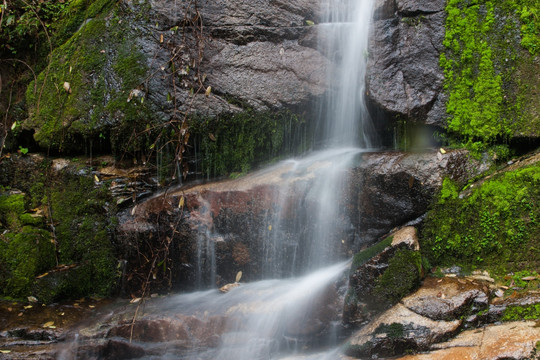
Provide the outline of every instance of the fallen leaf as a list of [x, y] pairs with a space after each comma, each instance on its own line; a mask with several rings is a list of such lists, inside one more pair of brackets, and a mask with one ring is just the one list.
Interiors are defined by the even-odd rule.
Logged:
[[100, 181], [99, 177], [96, 175], [94, 175], [94, 179], [96, 183], [99, 183]]
[[33, 296], [30, 296], [27, 298], [29, 302], [34, 303], [38, 302], [38, 299], [37, 298]]
[[308, 26], [313, 26], [315, 23], [314, 22], [310, 20], [307, 20], [305, 21]]
[[178, 207], [181, 208], [183, 208], [185, 203], [185, 201], [184, 196], [180, 196], [182, 197], [180, 198]]
[[163, 43], [164, 42], [164, 38], [163, 34], [160, 34], [160, 43]]
[[216, 137], [211, 133], [207, 134], [209, 135], [209, 137], [212, 141], [216, 141]]
[[27, 305], [29, 306], [24, 306], [24, 309], [29, 309], [33, 307], [32, 305]]
[[235, 282], [238, 283], [240, 280], [242, 276], [242, 271], [239, 271], [236, 276], [236, 278]]
[[54, 321], [49, 321], [42, 325], [42, 327], [46, 327], [44, 328], [50, 327], [54, 325]]
[[272, 231], [272, 225], [269, 225], [268, 228], [269, 231]]
[[0, 353], [7, 354], [11, 353], [11, 350], [0, 350]]
[[205, 96], [206, 96], [208, 97], [211, 93], [212, 89], [211, 86], [208, 86], [205, 92]]
[[535, 280], [538, 278], [535, 276], [529, 276], [521, 278], [522, 281], [530, 281]]
[[131, 300], [130, 303], [132, 303], [132, 304], [140, 302], [141, 298], [135, 298]]
[[92, 309], [96, 307], [93, 305], [89, 305], [89, 308], [93, 308]]
[[63, 87], [66, 92], [70, 94], [72, 93], [71, 87], [69, 82], [64, 82]]
[[40, 275], [35, 278], [38, 279], [39, 279], [44, 277], [48, 275], [48, 272], [45, 273]]
[[439, 150], [441, 154], [446, 154], [446, 150], [444, 148], [440, 148], [440, 150]]

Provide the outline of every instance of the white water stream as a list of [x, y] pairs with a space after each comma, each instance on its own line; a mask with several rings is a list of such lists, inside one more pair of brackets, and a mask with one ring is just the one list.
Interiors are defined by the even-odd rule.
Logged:
[[[144, 314], [157, 314], [174, 317], [177, 313], [204, 319], [219, 315], [228, 319], [225, 331], [219, 334], [219, 346], [178, 351], [174, 344], [165, 342], [153, 345], [156, 355], [147, 355], [144, 359], [174, 359], [267, 360], [302, 354], [304, 345], [310, 341], [324, 343], [330, 352], [310, 356], [314, 359], [334, 359], [339, 357], [338, 340], [331, 327], [339, 325], [339, 309], [343, 304], [336, 304], [336, 281], [345, 277], [343, 272], [349, 267], [337, 250], [342, 240], [333, 235], [343, 229], [338, 228], [339, 199], [345, 186], [343, 174], [357, 154], [372, 145], [370, 120], [364, 105], [364, 89], [368, 36], [373, 0], [326, 0], [324, 23], [318, 25], [321, 51], [336, 62], [336, 70], [327, 74], [334, 84], [325, 103], [327, 108], [322, 116], [325, 120], [323, 127], [325, 150], [311, 154], [302, 159], [287, 160], [286, 165], [292, 166], [291, 172], [308, 171], [315, 175], [315, 179], [304, 200], [310, 204], [308, 215], [300, 220], [306, 223], [291, 226], [303, 230], [303, 235], [290, 233], [285, 237], [285, 216], [282, 210], [276, 211], [268, 220], [273, 228], [263, 245], [263, 253], [266, 259], [274, 259], [271, 266], [263, 267], [263, 273], [267, 280], [243, 284], [224, 294], [214, 290], [172, 296], [150, 303]], [[215, 270], [215, 256], [212, 245], [201, 243], [197, 245], [198, 267], [202, 266], [204, 258]], [[281, 210], [286, 207], [287, 195], [291, 193], [288, 182], [280, 192]], [[312, 338], [302, 340], [303, 333]], [[320, 338], [313, 338], [314, 334], [322, 334]], [[306, 231], [306, 224], [313, 224]], [[202, 282], [200, 275], [196, 281]], [[334, 306], [333, 311], [325, 312]], [[305, 241], [299, 242], [301, 236]]]

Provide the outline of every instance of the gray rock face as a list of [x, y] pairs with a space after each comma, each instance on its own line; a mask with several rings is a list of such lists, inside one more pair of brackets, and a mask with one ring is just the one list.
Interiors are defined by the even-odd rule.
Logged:
[[444, 321], [435, 321], [417, 314], [401, 304], [398, 304], [365, 327], [353, 336], [349, 341], [349, 346], [345, 353], [358, 358], [365, 358], [373, 355], [384, 356], [391, 356], [398, 355], [408, 350], [417, 351], [425, 350], [432, 344], [450, 336], [458, 330], [462, 320]]
[[390, 116], [421, 122], [431, 125], [444, 126], [445, 103], [441, 93], [444, 76], [439, 66], [439, 57], [444, 36], [444, 23], [446, 15], [444, 11], [444, 1], [425, 2], [411, 1], [395, 1], [379, 0], [376, 6], [375, 15], [370, 41], [367, 77], [367, 97], [371, 106]]
[[[238, 107], [230, 104], [244, 104], [259, 110], [306, 105], [310, 101], [324, 92], [326, 88], [325, 69], [329, 62], [313, 47], [317, 42], [312, 40], [314, 28], [306, 25], [306, 20], [316, 20], [318, 16], [318, 2], [313, 0], [305, 0], [290, 4], [283, 1], [264, 0], [250, 1], [221, 0], [204, 2], [198, 5], [197, 14], [200, 18], [200, 28], [189, 28], [188, 36], [202, 35], [199, 53], [195, 54], [192, 50], [187, 50], [185, 56], [202, 60], [197, 68], [198, 73], [205, 75], [204, 88], [211, 86], [213, 94], [208, 98], [202, 92], [190, 107], [205, 115], [216, 115], [223, 112], [238, 111]], [[187, 4], [183, 2], [172, 9], [170, 2], [161, 0], [151, 1], [150, 23], [157, 23], [161, 32], [177, 26], [182, 26]], [[161, 61], [156, 61], [149, 57], [149, 65], [157, 72], [166, 63], [168, 54], [163, 54], [160, 44], [153, 39], [149, 38], [140, 41], [147, 54], [157, 53]], [[179, 83], [176, 89], [178, 96], [188, 107], [190, 87], [183, 86]], [[166, 90], [170, 91], [170, 81], [164, 79], [155, 79], [152, 88], [158, 92]], [[165, 42], [169, 41], [166, 34]]]

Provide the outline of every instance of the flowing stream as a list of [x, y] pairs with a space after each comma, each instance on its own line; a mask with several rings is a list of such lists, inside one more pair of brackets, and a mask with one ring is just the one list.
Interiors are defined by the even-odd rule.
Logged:
[[[305, 355], [306, 349], [328, 349], [327, 353], [308, 355], [315, 359], [336, 358], [341, 338], [339, 332], [341, 302], [346, 280], [345, 271], [349, 265], [347, 260], [336, 250], [343, 240], [334, 234], [341, 234], [349, 224], [337, 221], [339, 211], [338, 200], [344, 187], [343, 173], [357, 155], [372, 145], [372, 132], [369, 118], [364, 103], [364, 79], [367, 56], [368, 31], [372, 14], [372, 0], [342, 0], [327, 2], [323, 7], [326, 16], [322, 24], [318, 25], [321, 51], [336, 63], [336, 70], [328, 74], [332, 88], [324, 102], [321, 127], [322, 149], [303, 158], [285, 161], [292, 173], [316, 169], [314, 182], [304, 199], [293, 211], [301, 212], [307, 201], [310, 205], [307, 214], [299, 220], [301, 224], [285, 224], [286, 217], [282, 210], [288, 207], [287, 196], [291, 190], [287, 181], [279, 193], [280, 208], [269, 216], [268, 222], [272, 227], [263, 245], [263, 257], [275, 260], [263, 267], [263, 280], [233, 287], [228, 293], [222, 294], [215, 289], [151, 300], [144, 306], [144, 317], [157, 316], [187, 322], [186, 317], [195, 318], [206, 332], [199, 337], [190, 334], [191, 343], [201, 342], [201, 346], [183, 346], [182, 339], [163, 341], [142, 341], [147, 359], [205, 359], [260, 360]], [[198, 267], [201, 272], [204, 263], [209, 265], [215, 273], [215, 257], [213, 245], [202, 241], [197, 246]], [[216, 346], [203, 346], [214, 337], [219, 338]], [[291, 229], [303, 229], [303, 234], [291, 232]], [[69, 351], [59, 358], [69, 359]], [[199, 275], [197, 280], [200, 284], [203, 278]]]

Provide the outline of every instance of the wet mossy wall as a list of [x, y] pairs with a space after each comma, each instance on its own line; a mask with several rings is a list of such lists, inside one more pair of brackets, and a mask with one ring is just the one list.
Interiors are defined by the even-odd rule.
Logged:
[[101, 147], [120, 151], [126, 148], [135, 149], [143, 137], [130, 141], [134, 133], [142, 132], [152, 117], [152, 111], [140, 96], [131, 102], [131, 91], [142, 89], [147, 70], [146, 58], [140, 52], [135, 43], [140, 30], [131, 28], [129, 19], [138, 11], [143, 11], [143, 5], [134, 9], [118, 5], [111, 7], [108, 1], [95, 2], [84, 11], [80, 10], [72, 17], [67, 18], [65, 26], [59, 30], [59, 35], [55, 38], [59, 42], [80, 22], [83, 14], [85, 19], [74, 34], [52, 52], [50, 63], [27, 88], [26, 97], [30, 117], [22, 124], [24, 128], [36, 130], [34, 137], [40, 147], [55, 151], [81, 153], [84, 142], [95, 142], [91, 145], [97, 149]]
[[3, 184], [0, 202], [0, 297], [18, 298], [23, 299], [29, 296], [36, 296], [40, 302], [47, 303], [61, 299], [78, 298], [90, 295], [107, 296], [115, 290], [119, 279], [119, 272], [112, 242], [112, 234], [115, 223], [113, 202], [106, 187], [95, 184], [91, 174], [82, 168], [76, 173], [52, 173], [48, 162], [44, 161], [38, 171], [27, 177], [16, 179], [25, 193], [10, 188], [8, 184]]
[[445, 75], [445, 89], [450, 97], [447, 103], [448, 121], [448, 130], [474, 150], [482, 150], [489, 144], [507, 142], [514, 137], [537, 137], [540, 132], [540, 118], [538, 108], [538, 89], [540, 85], [538, 57], [540, 40], [539, 3], [533, 0], [449, 0], [446, 9], [448, 15], [445, 26], [446, 32], [443, 44], [446, 50], [441, 54], [440, 63]]
[[289, 111], [285, 110], [274, 112], [259, 112], [251, 110], [247, 110], [243, 112], [220, 116], [213, 118], [196, 118], [192, 119], [190, 130], [193, 138], [193, 145], [194, 149], [192, 170], [206, 177], [214, 177], [234, 173], [238, 174], [245, 173], [254, 166], [263, 162], [267, 162], [303, 152], [309, 147], [309, 130], [305, 119]]
[[493, 269], [494, 273], [505, 274], [510, 271], [537, 269], [540, 262], [540, 228], [539, 224], [540, 204], [540, 164], [530, 166], [496, 175], [480, 184], [476, 184], [465, 192], [461, 193], [457, 185], [446, 179], [440, 193], [426, 219], [421, 238], [421, 250], [433, 266], [449, 266], [457, 264], [469, 269], [478, 267]]

